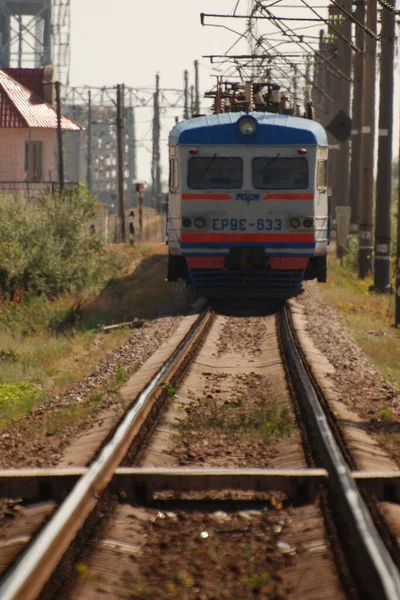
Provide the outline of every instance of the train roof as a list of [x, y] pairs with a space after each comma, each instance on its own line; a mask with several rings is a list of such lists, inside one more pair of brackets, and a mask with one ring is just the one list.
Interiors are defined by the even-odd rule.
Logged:
[[[263, 112], [256, 112], [248, 113], [241, 112], [237, 113], [222, 113], [211, 115], [207, 115], [184, 121], [176, 125], [169, 134], [169, 145], [186, 144], [216, 144], [227, 145], [231, 144], [278, 145], [327, 145], [327, 136], [324, 128], [317, 122], [302, 118], [285, 115]], [[240, 134], [238, 127], [231, 127], [244, 115], [250, 115], [258, 121], [259, 126], [255, 135], [250, 139]]]

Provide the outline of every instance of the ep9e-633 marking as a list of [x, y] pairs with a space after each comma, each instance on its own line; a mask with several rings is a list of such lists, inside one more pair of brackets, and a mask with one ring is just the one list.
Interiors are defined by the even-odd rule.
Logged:
[[282, 228], [282, 220], [278, 218], [274, 219], [257, 219], [251, 222], [249, 219], [243, 218], [238, 219], [236, 218], [214, 218], [212, 221], [212, 229], [215, 231], [246, 231], [250, 230], [257, 231], [280, 231]]

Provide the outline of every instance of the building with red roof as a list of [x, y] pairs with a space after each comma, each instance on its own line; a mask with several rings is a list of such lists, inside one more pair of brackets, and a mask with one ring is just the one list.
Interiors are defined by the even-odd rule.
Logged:
[[[47, 192], [54, 188], [58, 180], [57, 135], [57, 115], [55, 107], [52, 105], [53, 95], [52, 67], [41, 69], [18, 69], [6, 68], [0, 69], [0, 189], [11, 191], [18, 190], [27, 190], [32, 196], [32, 190]], [[72, 140], [76, 150], [65, 154], [65, 171], [69, 180], [68, 173], [74, 172], [67, 160], [78, 161], [80, 136], [83, 126], [63, 115], [61, 119], [61, 127], [64, 135], [69, 135], [69, 148]], [[77, 182], [79, 168], [77, 168], [75, 182]]]

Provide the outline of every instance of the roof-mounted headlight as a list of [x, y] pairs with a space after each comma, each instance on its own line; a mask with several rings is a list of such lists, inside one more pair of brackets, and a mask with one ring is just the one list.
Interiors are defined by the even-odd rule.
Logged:
[[249, 116], [244, 116], [239, 119], [238, 124], [239, 129], [240, 133], [244, 136], [250, 136], [255, 134], [257, 130], [258, 126], [258, 122], [253, 117]]

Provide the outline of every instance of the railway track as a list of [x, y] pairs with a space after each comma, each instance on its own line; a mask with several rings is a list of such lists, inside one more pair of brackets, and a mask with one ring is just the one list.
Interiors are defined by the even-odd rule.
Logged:
[[[0, 584], [0, 599], [36, 599], [45, 587], [71, 543], [95, 510], [104, 493], [116, 496], [127, 503], [157, 506], [164, 494], [181, 499], [194, 498], [206, 511], [210, 498], [224, 499], [227, 491], [241, 494], [247, 508], [259, 505], [258, 499], [278, 495], [289, 504], [300, 505], [325, 504], [325, 521], [332, 521], [335, 537], [340, 545], [338, 562], [346, 563], [342, 570], [342, 587], [346, 588], [346, 576], [353, 581], [342, 597], [400, 599], [400, 578], [396, 563], [387, 548], [390, 544], [390, 532], [378, 527], [371, 514], [377, 501], [385, 499], [389, 488], [392, 495], [400, 497], [400, 477], [395, 473], [374, 474], [351, 471], [351, 464], [340, 431], [320, 390], [310, 375], [292, 329], [287, 309], [283, 309], [278, 316], [280, 344], [284, 353], [284, 363], [296, 400], [298, 414], [302, 416], [303, 437], [306, 441], [307, 451], [300, 457], [300, 438], [282, 446], [278, 457], [265, 457], [266, 463], [276, 468], [222, 468], [218, 465], [199, 468], [157, 466], [161, 449], [151, 440], [157, 437], [154, 424], [162, 405], [169, 407], [172, 392], [190, 368], [184, 388], [189, 395], [188, 386], [195, 385], [204, 374], [204, 369], [223, 362], [225, 371], [243, 379], [243, 363], [233, 364], [232, 356], [227, 360], [217, 352], [225, 330], [211, 309], [190, 318], [173, 342], [176, 347], [161, 352], [151, 369], [145, 366], [125, 392], [134, 402], [115, 431], [88, 468], [10, 471], [0, 472], [0, 493], [3, 498], [21, 498], [27, 503], [50, 500], [60, 503], [58, 509], [3, 578]], [[275, 354], [266, 367], [265, 358], [258, 347], [252, 350], [250, 361], [261, 372], [253, 377], [260, 383], [264, 368], [275, 369]], [[232, 353], [240, 349], [241, 337], [235, 335]], [[275, 342], [267, 327], [264, 336], [269, 339], [270, 349]], [[193, 399], [188, 397], [183, 411], [191, 410]], [[214, 375], [211, 379], [214, 391], [221, 383]], [[275, 315], [270, 315], [264, 320], [275, 324]], [[247, 376], [251, 379], [253, 366], [248, 364]], [[204, 362], [210, 353], [213, 357], [207, 366]], [[141, 466], [119, 466], [127, 462]], [[169, 439], [163, 455], [168, 455]], [[215, 346], [205, 347], [208, 339]], [[177, 416], [172, 406], [172, 419]]]

